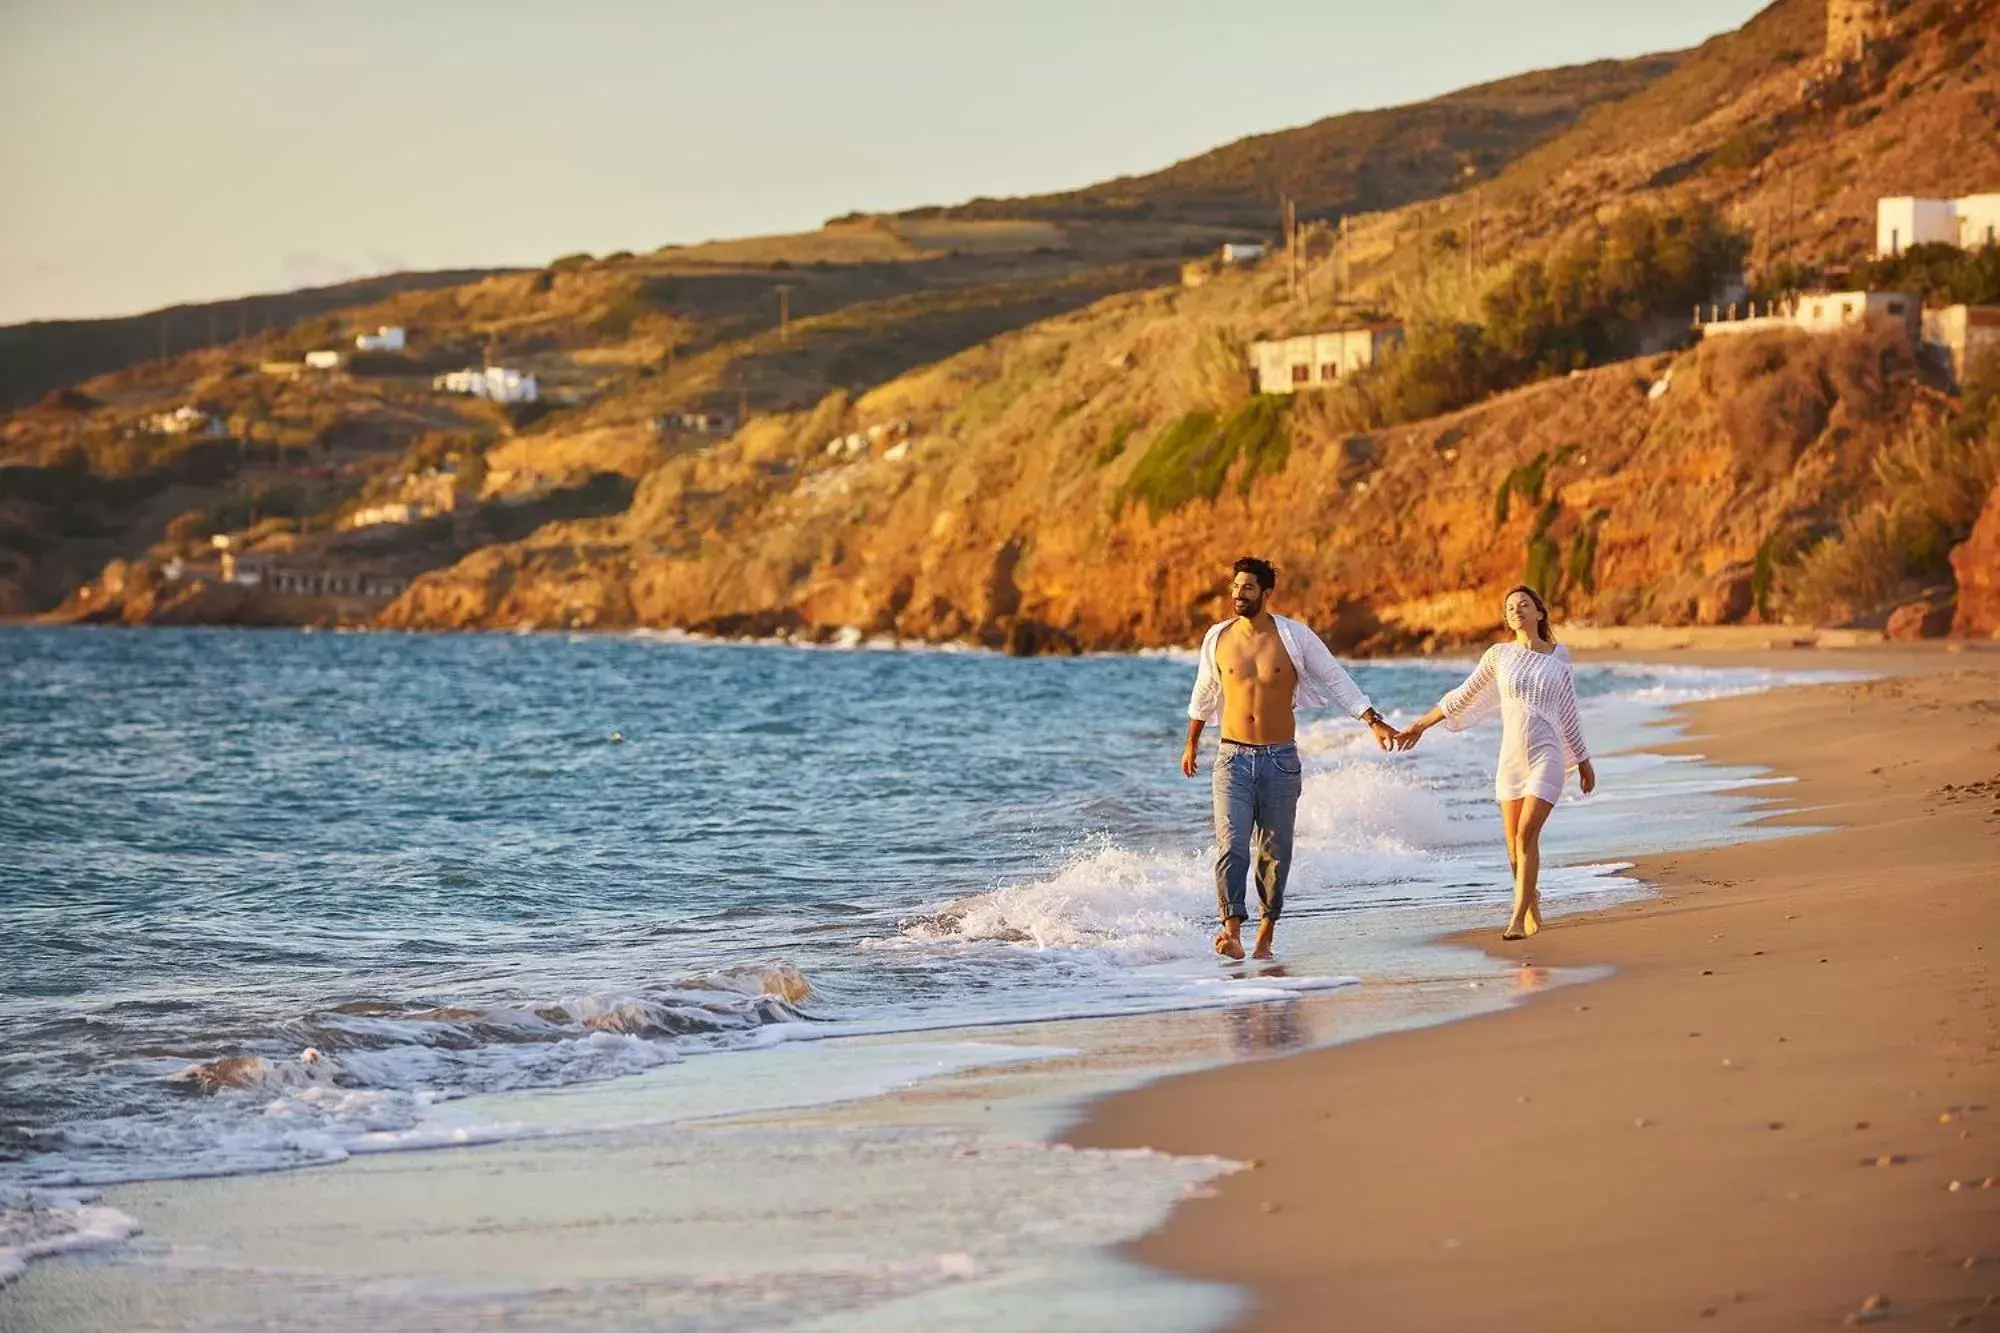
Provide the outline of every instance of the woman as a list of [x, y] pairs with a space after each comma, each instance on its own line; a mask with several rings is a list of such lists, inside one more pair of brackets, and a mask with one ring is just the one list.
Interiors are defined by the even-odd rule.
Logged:
[[1498, 710], [1504, 726], [1496, 783], [1514, 878], [1513, 911], [1502, 939], [1519, 940], [1540, 930], [1539, 833], [1563, 790], [1567, 769], [1576, 767], [1583, 793], [1594, 791], [1596, 780], [1578, 715], [1571, 660], [1550, 636], [1547, 607], [1533, 589], [1519, 585], [1505, 595], [1502, 616], [1515, 641], [1490, 647], [1469, 677], [1398, 738], [1398, 749], [1411, 749], [1427, 730], [1441, 722], [1453, 730], [1463, 730]]

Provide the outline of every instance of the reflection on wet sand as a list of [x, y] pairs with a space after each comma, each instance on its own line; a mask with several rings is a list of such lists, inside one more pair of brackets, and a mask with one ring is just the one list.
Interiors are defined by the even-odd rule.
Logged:
[[1306, 1024], [1302, 1021], [1301, 1004], [1295, 998], [1232, 1007], [1221, 1011], [1233, 1052], [1240, 1056], [1266, 1055], [1304, 1047], [1310, 1040]]

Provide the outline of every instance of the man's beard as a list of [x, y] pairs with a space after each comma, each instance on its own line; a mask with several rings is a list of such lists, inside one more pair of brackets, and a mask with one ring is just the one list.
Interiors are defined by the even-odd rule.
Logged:
[[1244, 617], [1253, 617], [1261, 611], [1264, 601], [1261, 597], [1250, 599], [1239, 595], [1232, 597], [1232, 603], [1237, 614]]

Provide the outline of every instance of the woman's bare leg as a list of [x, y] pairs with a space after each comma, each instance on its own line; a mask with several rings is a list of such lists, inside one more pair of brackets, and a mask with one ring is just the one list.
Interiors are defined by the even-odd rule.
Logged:
[[1515, 871], [1515, 887], [1513, 913], [1503, 938], [1523, 938], [1538, 931], [1541, 925], [1539, 907], [1539, 834], [1553, 808], [1549, 802], [1533, 796], [1523, 798], [1515, 825], [1513, 843]]
[[1517, 830], [1523, 803], [1522, 798], [1500, 802], [1505, 842], [1510, 868], [1510, 876], [1518, 877], [1518, 863], [1516, 851]]
[[[1510, 868], [1510, 877], [1516, 887], [1516, 900], [1518, 904], [1519, 868], [1517, 850], [1518, 828], [1524, 801], [1518, 798], [1500, 802], [1505, 842]], [[1511, 916], [1510, 923], [1502, 937], [1512, 938], [1519, 934]], [[1513, 915], [1518, 918], [1518, 911]]]

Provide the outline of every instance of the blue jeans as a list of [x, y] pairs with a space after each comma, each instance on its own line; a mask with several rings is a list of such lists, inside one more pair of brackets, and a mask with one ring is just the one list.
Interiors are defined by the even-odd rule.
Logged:
[[1246, 886], [1253, 869], [1264, 920], [1274, 922], [1280, 917], [1293, 846], [1296, 807], [1302, 788], [1302, 766], [1295, 742], [1256, 746], [1223, 741], [1211, 774], [1217, 850], [1215, 873], [1219, 911], [1224, 921], [1246, 918]]

